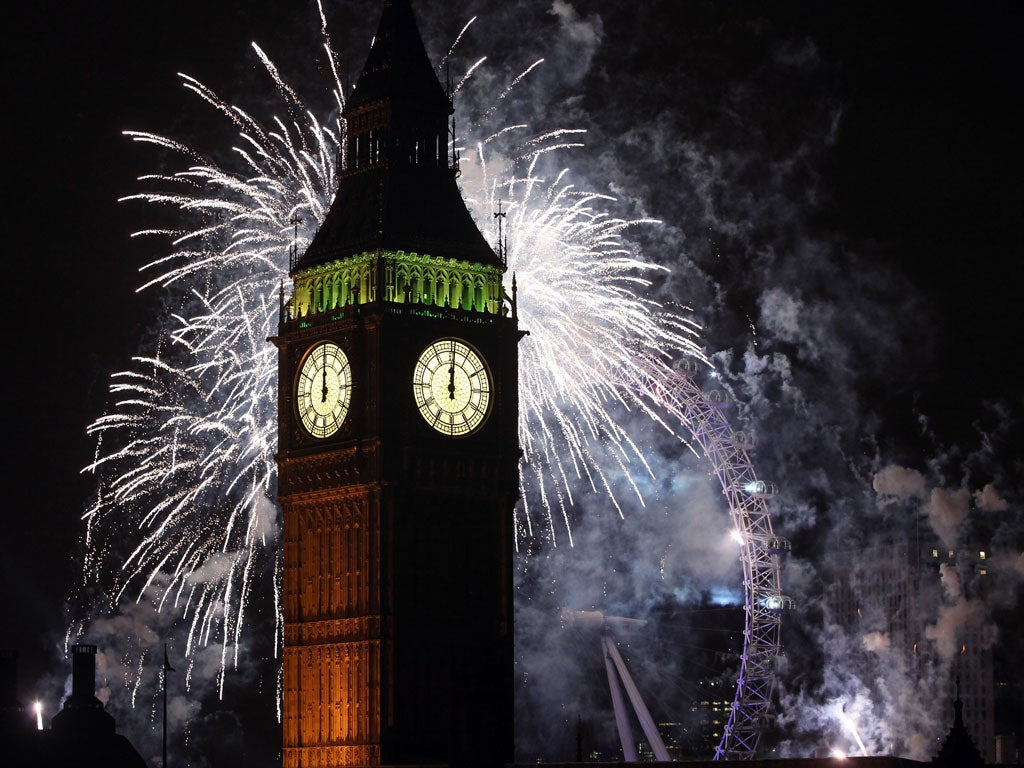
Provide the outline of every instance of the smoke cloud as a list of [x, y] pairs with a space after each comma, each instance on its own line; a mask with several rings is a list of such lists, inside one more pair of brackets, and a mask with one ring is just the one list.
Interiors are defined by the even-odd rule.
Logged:
[[884, 504], [890, 501], [903, 501], [913, 498], [923, 499], [927, 497], [926, 481], [923, 475], [917, 470], [894, 466], [884, 468], [875, 474], [873, 481], [873, 488], [880, 497], [879, 501]]
[[957, 544], [960, 528], [967, 516], [970, 497], [970, 493], [962, 488], [952, 492], [939, 488], [932, 490], [927, 510], [929, 522], [945, 547], [952, 548]]

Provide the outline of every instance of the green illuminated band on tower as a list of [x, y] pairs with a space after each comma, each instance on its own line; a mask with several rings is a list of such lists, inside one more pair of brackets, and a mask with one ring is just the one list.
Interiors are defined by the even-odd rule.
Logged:
[[311, 268], [294, 277], [294, 294], [282, 307], [282, 315], [290, 320], [333, 311], [347, 306], [366, 304], [380, 300], [391, 303], [407, 303], [428, 306], [459, 309], [494, 315], [503, 314], [502, 268], [451, 259], [401, 251], [364, 252]]

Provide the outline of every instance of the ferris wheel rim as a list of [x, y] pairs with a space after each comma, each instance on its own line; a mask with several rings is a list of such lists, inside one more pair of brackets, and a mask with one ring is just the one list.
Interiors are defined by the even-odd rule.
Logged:
[[729, 506], [731, 520], [739, 537], [744, 587], [744, 635], [735, 695], [729, 717], [714, 756], [714, 760], [751, 759], [755, 756], [764, 726], [769, 718], [775, 682], [775, 661], [781, 652], [781, 610], [789, 600], [781, 594], [779, 555], [784, 541], [774, 533], [766, 499], [770, 486], [757, 478], [750, 458], [726, 419], [721, 399], [709, 395], [687, 374], [647, 360], [636, 360], [630, 391], [644, 393], [648, 400], [676, 417], [711, 464]]

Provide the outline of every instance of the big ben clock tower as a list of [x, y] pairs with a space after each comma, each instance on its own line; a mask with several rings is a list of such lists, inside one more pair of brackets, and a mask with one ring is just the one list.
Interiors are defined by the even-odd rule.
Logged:
[[498, 766], [513, 760], [512, 514], [518, 495], [518, 330], [514, 303], [508, 307], [502, 285], [505, 265], [476, 228], [459, 193], [448, 153], [448, 123], [453, 107], [428, 60], [408, 0], [387, 0], [370, 53], [345, 110], [344, 163], [333, 205], [306, 252], [291, 266], [292, 294], [283, 298], [279, 331], [279, 490], [284, 523], [284, 613], [283, 766], [473, 765]]

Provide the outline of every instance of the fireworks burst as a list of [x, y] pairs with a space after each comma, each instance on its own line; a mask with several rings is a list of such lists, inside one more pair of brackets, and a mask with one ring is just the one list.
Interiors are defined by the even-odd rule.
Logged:
[[[150, 132], [128, 132], [130, 139], [171, 151], [184, 169], [142, 177], [149, 190], [124, 199], [173, 210], [179, 225], [136, 233], [170, 240], [163, 256], [142, 267], [143, 290], [161, 290], [168, 309], [153, 351], [113, 377], [111, 410], [90, 425], [98, 448], [87, 470], [97, 477], [99, 490], [85, 514], [86, 582], [101, 584], [113, 612], [125, 601], [147, 601], [187, 628], [186, 654], [193, 660], [197, 648], [220, 647], [219, 691], [223, 692], [225, 670], [237, 662], [248, 600], [257, 576], [280, 581], [277, 511], [274, 505], [277, 356], [266, 338], [275, 335], [280, 294], [287, 280], [288, 253], [305, 248], [331, 203], [344, 127], [339, 116], [322, 121], [281, 77], [272, 61], [254, 45], [288, 116], [263, 123], [186, 75], [183, 84], [238, 131], [234, 165], [217, 164], [182, 142]], [[524, 500], [517, 527], [520, 537], [556, 543], [564, 535], [571, 544], [572, 488], [581, 481], [620, 507], [605, 467], [619, 467], [626, 477], [652, 470], [613, 413], [624, 407], [657, 417], [645, 393], [624, 387], [639, 361], [668, 370], [681, 355], [701, 356], [695, 341], [699, 329], [685, 315], [665, 310], [642, 296], [658, 266], [640, 258], [622, 237], [625, 229], [644, 222], [618, 219], [606, 212], [610, 197], [575, 190], [565, 169], [544, 178], [556, 152], [576, 144], [577, 131], [561, 130], [535, 135], [515, 124], [462, 147], [464, 192], [478, 219], [493, 223], [487, 239], [497, 243], [499, 221], [490, 214], [503, 205], [510, 268], [522, 289], [519, 301], [521, 324], [533, 334], [521, 347], [521, 394]], [[325, 49], [333, 79], [330, 87], [339, 112], [344, 94], [324, 24]], [[458, 87], [463, 89], [478, 60]]]
[[625, 379], [636, 380], [637, 360], [653, 361], [670, 371], [669, 365], [683, 354], [701, 356], [694, 340], [698, 328], [690, 320], [643, 298], [650, 281], [646, 274], [661, 268], [637, 257], [620, 236], [625, 228], [645, 222], [612, 218], [600, 206], [612, 198], [591, 192], [577, 192], [562, 170], [549, 182], [536, 175], [537, 163], [550, 151], [546, 147], [519, 161], [527, 163], [525, 176], [492, 181], [487, 177], [484, 149], [479, 154], [487, 206], [496, 211], [500, 201], [509, 207], [509, 266], [523, 287], [520, 304], [521, 325], [531, 331], [530, 341], [521, 345], [521, 443], [524, 449], [524, 508], [520, 514], [520, 535], [535, 537], [529, 499], [538, 498], [544, 537], [556, 544], [561, 529], [572, 544], [572, 528], [569, 517], [573, 487], [582, 479], [589, 489], [603, 493], [621, 515], [622, 511], [604, 466], [618, 466], [641, 503], [643, 499], [632, 477], [637, 468], [652, 474], [641, 451], [633, 442], [623, 425], [610, 415], [611, 403], [653, 414], [647, 393], [623, 387]]

